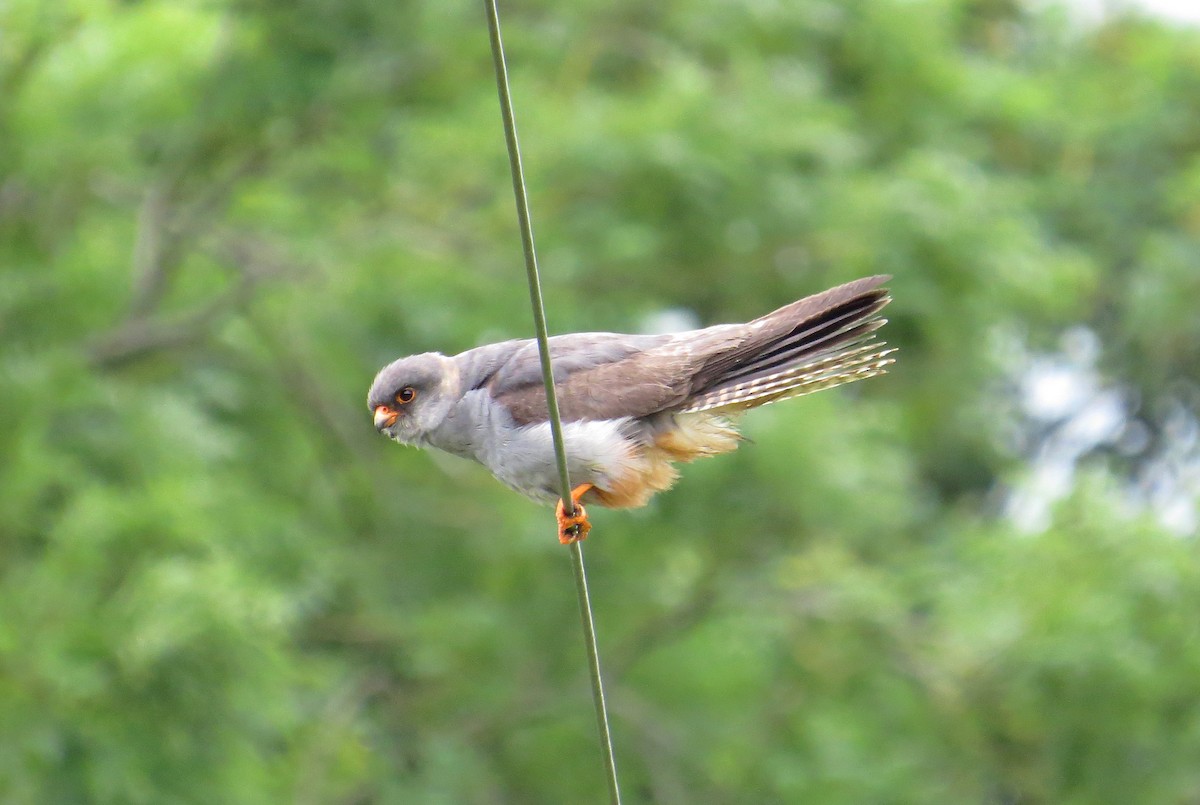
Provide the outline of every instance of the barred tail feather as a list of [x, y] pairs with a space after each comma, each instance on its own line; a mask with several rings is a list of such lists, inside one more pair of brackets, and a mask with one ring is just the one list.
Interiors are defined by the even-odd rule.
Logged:
[[895, 361], [892, 355], [897, 350], [873, 339], [854, 347], [798, 366], [791, 366], [774, 373], [711, 391], [694, 398], [682, 409], [682, 413], [710, 412], [715, 413], [732, 413], [815, 392], [886, 373], [887, 367]]
[[887, 321], [877, 314], [891, 300], [883, 293], [858, 298], [842, 308], [829, 311], [829, 315], [798, 327], [786, 336], [771, 343], [759, 354], [726, 374], [722, 379], [721, 386], [740, 381], [750, 381], [774, 370], [802, 365], [820, 355], [828, 356], [840, 354], [844, 350], [866, 341]]

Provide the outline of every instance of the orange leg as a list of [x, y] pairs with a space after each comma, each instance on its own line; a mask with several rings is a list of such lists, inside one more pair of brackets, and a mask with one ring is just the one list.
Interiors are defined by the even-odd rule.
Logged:
[[567, 545], [585, 539], [591, 527], [585, 509], [579, 502], [581, 496], [593, 488], [593, 483], [583, 483], [571, 490], [571, 498], [574, 505], [574, 511], [570, 516], [565, 512], [562, 499], [558, 501], [556, 512], [560, 543]]

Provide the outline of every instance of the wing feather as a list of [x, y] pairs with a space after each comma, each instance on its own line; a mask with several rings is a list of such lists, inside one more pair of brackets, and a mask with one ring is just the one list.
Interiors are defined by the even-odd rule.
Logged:
[[[889, 278], [880, 276], [861, 279], [794, 302], [748, 323], [719, 325], [676, 335], [646, 336], [594, 333], [557, 336], [549, 340], [562, 421], [641, 418], [664, 412], [738, 411], [882, 373], [893, 360], [889, 349], [873, 335], [886, 322], [878, 314], [891, 299], [880, 285]], [[546, 421], [548, 414], [536, 342], [529, 340], [509, 344], [508, 358], [478, 381], [521, 425]]]

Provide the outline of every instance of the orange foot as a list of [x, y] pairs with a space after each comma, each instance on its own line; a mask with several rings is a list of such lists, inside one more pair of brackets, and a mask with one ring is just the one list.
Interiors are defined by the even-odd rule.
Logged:
[[573, 514], [567, 516], [561, 498], [558, 502], [556, 510], [560, 543], [567, 545], [585, 539], [591, 528], [585, 509], [579, 502], [581, 496], [594, 487], [592, 483], [584, 483], [574, 488], [571, 492], [571, 497], [574, 508]]

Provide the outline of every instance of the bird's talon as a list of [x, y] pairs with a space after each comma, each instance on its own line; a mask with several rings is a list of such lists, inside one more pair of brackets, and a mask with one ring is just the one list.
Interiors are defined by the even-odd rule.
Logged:
[[588, 522], [586, 512], [582, 506], [577, 506], [575, 514], [569, 517], [565, 516], [560, 517], [559, 524], [560, 524], [559, 533], [560, 543], [566, 545], [585, 539], [591, 527], [590, 522]]
[[571, 499], [574, 506], [573, 514], [567, 515], [562, 501], [557, 502], [556, 515], [558, 522], [560, 543], [566, 545], [585, 539], [591, 527], [585, 508], [578, 502], [580, 497], [592, 488], [592, 484], [583, 484], [573, 489], [571, 495]]

